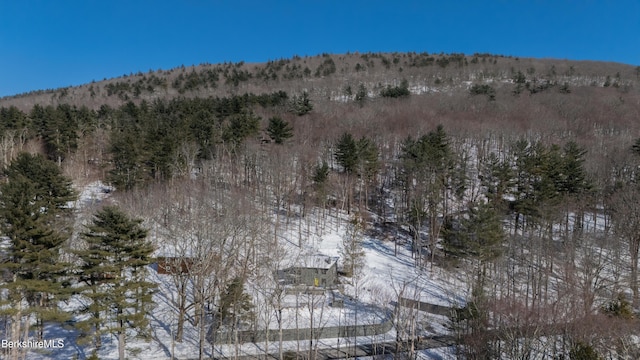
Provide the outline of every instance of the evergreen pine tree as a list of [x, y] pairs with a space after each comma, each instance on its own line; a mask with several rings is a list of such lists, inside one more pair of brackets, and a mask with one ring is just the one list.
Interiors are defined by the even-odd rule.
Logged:
[[241, 144], [247, 137], [258, 134], [259, 131], [260, 117], [251, 111], [245, 108], [245, 110], [233, 115], [229, 117], [229, 124], [223, 131], [222, 137], [224, 141], [234, 146]]
[[0, 127], [4, 130], [20, 130], [25, 128], [30, 125], [26, 114], [13, 105], [7, 108], [3, 107], [0, 108]]
[[[447, 216], [447, 190], [451, 185], [452, 172], [454, 168], [454, 161], [448, 137], [443, 127], [440, 125], [434, 130], [416, 140], [410, 137], [404, 141], [400, 156], [402, 164], [401, 182], [405, 193], [406, 203], [406, 216], [415, 229], [413, 241], [417, 241], [419, 229], [423, 226], [424, 217], [429, 217], [429, 232], [431, 255], [435, 254], [435, 245], [440, 232], [441, 225], [438, 221], [438, 216]], [[418, 244], [414, 244], [414, 249], [419, 249]]]
[[327, 162], [323, 160], [322, 164], [315, 165], [312, 179], [316, 196], [316, 202], [324, 207], [326, 206], [326, 189], [327, 181], [329, 173], [329, 168]]
[[538, 205], [545, 203], [549, 205], [553, 205], [558, 203], [566, 181], [566, 176], [561, 148], [554, 144], [548, 147], [541, 145], [538, 151], [540, 155], [538, 167], [536, 169], [537, 173], [535, 185], [535, 198]]
[[230, 326], [231, 330], [236, 330], [242, 321], [248, 320], [253, 316], [252, 312], [253, 306], [250, 295], [244, 291], [244, 283], [241, 277], [235, 277], [228, 285], [220, 298], [220, 303], [218, 315], [218, 327], [223, 324]]
[[508, 160], [500, 160], [496, 154], [492, 152], [482, 164], [479, 176], [480, 182], [484, 189], [484, 193], [488, 200], [496, 210], [506, 210], [506, 206], [504, 196], [509, 194], [510, 190], [513, 186], [514, 182], [513, 176], [514, 176], [513, 170]]
[[362, 106], [366, 100], [368, 96], [368, 92], [364, 84], [360, 83], [358, 87], [357, 91], [355, 95], [355, 101]]
[[269, 135], [273, 141], [277, 144], [283, 144], [283, 142], [293, 136], [293, 127], [287, 122], [283, 120], [279, 117], [271, 117], [269, 120], [269, 124], [266, 130]]
[[309, 95], [305, 90], [302, 95], [293, 97], [290, 106], [290, 112], [294, 113], [299, 116], [305, 115], [313, 110], [313, 106], [309, 97]]
[[362, 241], [363, 221], [356, 215], [350, 222], [346, 233], [342, 240], [339, 251], [343, 261], [344, 272], [351, 277], [359, 277], [364, 266], [364, 262], [365, 254], [362, 245]]
[[[64, 321], [69, 315], [58, 310], [57, 302], [68, 297], [69, 292], [65, 275], [69, 265], [60, 260], [61, 247], [68, 234], [64, 226], [70, 212], [67, 203], [75, 199], [75, 195], [71, 188], [71, 182], [63, 176], [59, 167], [41, 156], [21, 153], [5, 171], [8, 181], [0, 186], [0, 223], [3, 233], [9, 240], [8, 248], [5, 253], [6, 259], [0, 263], [0, 272], [13, 280], [2, 284], [1, 288], [6, 290], [7, 299], [3, 302], [11, 307], [10, 314], [14, 316], [13, 321], [18, 322], [25, 320], [28, 324], [34, 314], [39, 338], [43, 337], [44, 323], [50, 321]], [[25, 303], [29, 308], [22, 309]]]
[[561, 191], [566, 194], [575, 195], [591, 190], [592, 185], [588, 179], [584, 166], [586, 150], [582, 148], [574, 141], [568, 141], [563, 148], [563, 156], [562, 171], [564, 175], [561, 187]]
[[597, 352], [592, 345], [588, 344], [579, 341], [571, 347], [569, 354], [569, 360], [598, 360], [603, 359]]
[[527, 224], [534, 224], [539, 215], [539, 209], [540, 191], [543, 187], [539, 185], [543, 178], [542, 176], [543, 172], [542, 167], [543, 161], [544, 147], [538, 142], [530, 143], [525, 139], [520, 139], [512, 145], [512, 154], [515, 164], [514, 169], [515, 177], [513, 194], [515, 198], [513, 203], [513, 207], [515, 214], [515, 223], [516, 231], [522, 221], [525, 226], [524, 219]]
[[67, 104], [61, 104], [55, 108], [52, 106], [34, 108], [31, 113], [34, 124], [38, 130], [38, 134], [44, 142], [45, 148], [48, 158], [57, 162], [60, 164], [66, 155], [77, 148], [78, 132], [79, 128], [76, 114], [78, 109]]
[[[375, 143], [370, 139], [363, 136], [357, 143], [357, 173], [360, 177], [363, 183], [360, 190], [364, 189], [364, 193], [365, 207], [368, 207], [369, 201], [369, 187], [375, 182], [379, 167], [379, 152]], [[360, 196], [360, 205], [362, 205], [362, 196]]]
[[357, 143], [357, 172], [359, 175], [367, 180], [371, 180], [377, 172], [379, 165], [379, 152], [375, 143], [370, 139], [363, 136]]
[[500, 219], [495, 211], [488, 202], [487, 204], [472, 205], [465, 216], [461, 218], [459, 222], [449, 221], [445, 226], [443, 246], [446, 254], [450, 256], [459, 257], [472, 257], [482, 261], [489, 260], [499, 255], [499, 247], [505, 236]]
[[345, 205], [348, 213], [350, 213], [353, 194], [353, 174], [357, 172], [357, 168], [359, 159], [359, 151], [358, 144], [350, 133], [345, 132], [338, 141], [334, 155], [335, 158], [338, 163], [343, 169], [346, 176], [343, 177], [344, 181], [344, 193]]
[[314, 174], [312, 178], [313, 181], [316, 186], [320, 186], [324, 185], [328, 177], [329, 173], [329, 169], [328, 165], [326, 161], [323, 161], [321, 165], [319, 164], [315, 166], [314, 170]]
[[142, 147], [140, 141], [140, 133], [132, 129], [123, 131], [114, 131], [111, 136], [111, 140], [110, 151], [112, 155], [113, 168], [109, 171], [108, 180], [117, 188], [121, 188], [125, 190], [129, 190], [144, 183], [145, 181], [149, 180], [151, 176], [146, 162], [147, 157], [146, 152]]
[[124, 359], [126, 335], [127, 329], [133, 329], [138, 336], [148, 337], [148, 323], [147, 314], [152, 303], [152, 294], [156, 285], [146, 281], [146, 266], [151, 263], [152, 244], [146, 239], [147, 231], [141, 227], [141, 220], [130, 218], [115, 206], [106, 206], [98, 212], [83, 237], [86, 242], [86, 248], [75, 252], [81, 260], [81, 265], [78, 271], [79, 279], [84, 285], [80, 292], [89, 299], [89, 304], [81, 311], [89, 316], [78, 325], [87, 334], [92, 334], [97, 351], [100, 346], [100, 336], [104, 333], [117, 334], [120, 359]]
[[358, 145], [351, 134], [345, 132], [338, 141], [336, 145], [335, 158], [338, 163], [343, 169], [346, 173], [350, 174], [356, 171], [356, 167], [358, 162]]

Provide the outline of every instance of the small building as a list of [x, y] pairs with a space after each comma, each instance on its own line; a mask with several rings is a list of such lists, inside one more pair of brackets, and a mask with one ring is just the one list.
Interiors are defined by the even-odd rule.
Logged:
[[338, 275], [337, 266], [338, 257], [333, 257], [322, 255], [313, 255], [309, 256], [304, 256], [299, 259], [295, 265], [280, 271], [280, 278], [286, 285], [302, 285], [326, 288], [333, 287], [337, 284]]
[[194, 259], [187, 257], [157, 257], [157, 270], [158, 274], [173, 275], [185, 275], [190, 273], [194, 265]]

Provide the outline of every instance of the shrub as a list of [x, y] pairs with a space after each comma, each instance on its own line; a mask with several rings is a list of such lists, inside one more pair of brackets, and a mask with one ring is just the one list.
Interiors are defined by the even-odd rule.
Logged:
[[402, 97], [409, 96], [410, 92], [408, 88], [408, 83], [406, 79], [403, 79], [400, 86], [395, 86], [393, 87], [389, 85], [385, 88], [381, 90], [380, 95], [383, 97], [397, 98]]
[[487, 95], [490, 101], [491, 100], [495, 100], [495, 89], [489, 85], [485, 84], [474, 84], [470, 89], [470, 93], [472, 96], [479, 95]]

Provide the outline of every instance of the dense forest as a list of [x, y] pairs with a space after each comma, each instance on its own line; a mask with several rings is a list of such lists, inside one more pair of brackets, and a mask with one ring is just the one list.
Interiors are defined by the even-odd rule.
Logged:
[[[364, 236], [408, 251], [418, 277], [443, 273], [463, 278], [468, 290], [448, 321], [449, 332], [459, 340], [458, 357], [470, 359], [539, 357], [577, 359], [630, 358], [640, 357], [636, 317], [640, 304], [638, 262], [640, 255], [640, 90], [640, 67], [605, 63], [528, 59], [489, 55], [395, 53], [330, 55], [276, 60], [265, 64], [210, 64], [141, 73], [71, 88], [43, 91], [0, 99], [0, 166], [4, 169], [0, 193], [0, 227], [2, 231], [0, 311], [3, 337], [17, 341], [31, 335], [44, 340], [47, 328], [72, 326], [78, 330], [78, 342], [97, 358], [105, 335], [116, 336], [121, 360], [129, 337], [151, 338], [148, 316], [158, 287], [146, 276], [158, 252], [189, 259], [187, 274], [173, 277], [177, 317], [175, 338], [181, 342], [188, 321], [196, 330], [200, 358], [207, 356], [207, 332], [260, 327], [261, 313], [282, 314], [283, 291], [274, 275], [288, 256], [283, 238], [302, 249], [314, 235], [330, 233], [333, 219], [344, 219], [335, 226], [347, 229], [341, 250], [344, 281], [357, 298], [358, 279], [367, 275], [361, 240]], [[108, 205], [79, 210], [73, 205], [83, 187], [99, 179], [113, 192]], [[398, 312], [393, 319], [399, 343], [414, 341], [421, 333], [407, 319], [415, 314]], [[67, 312], [62, 303], [81, 298], [84, 305]], [[25, 358], [21, 348], [3, 352], [11, 359]], [[416, 356], [413, 344], [405, 355]]]

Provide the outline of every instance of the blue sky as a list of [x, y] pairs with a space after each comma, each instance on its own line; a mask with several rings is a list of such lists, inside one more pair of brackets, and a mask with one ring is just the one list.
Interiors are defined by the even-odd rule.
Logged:
[[168, 69], [176, 66], [229, 61], [260, 62], [299, 55], [378, 51], [454, 52], [470, 54], [480, 52], [528, 57], [613, 61], [640, 66], [640, 0], [589, 1], [549, 0], [404, 1], [352, 0], [284, 0], [278, 1], [166, 0], [0, 0], [0, 97], [34, 90], [76, 85], [151, 69]]

